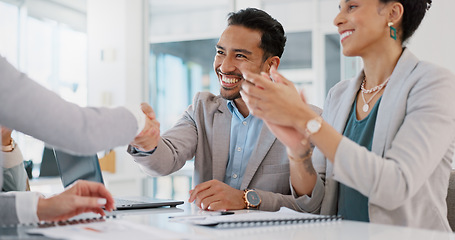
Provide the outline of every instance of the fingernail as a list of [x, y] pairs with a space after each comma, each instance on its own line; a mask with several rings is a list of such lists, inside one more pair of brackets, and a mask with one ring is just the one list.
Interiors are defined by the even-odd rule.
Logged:
[[98, 198], [97, 203], [100, 205], [105, 205], [107, 202], [108, 201], [104, 198]]

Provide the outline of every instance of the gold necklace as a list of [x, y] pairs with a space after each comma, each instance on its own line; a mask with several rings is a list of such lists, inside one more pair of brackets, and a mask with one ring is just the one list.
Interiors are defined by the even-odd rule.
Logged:
[[[365, 88], [366, 77], [364, 77], [364, 78], [361, 85], [361, 94], [364, 104], [362, 108], [363, 112], [368, 112], [369, 108], [369, 104], [375, 96], [379, 93], [381, 89], [385, 87], [390, 78], [390, 77], [385, 80], [384, 82], [379, 85], [376, 86], [371, 89], [367, 90]], [[373, 93], [371, 92], [375, 92], [368, 101], [365, 100], [364, 93]]]

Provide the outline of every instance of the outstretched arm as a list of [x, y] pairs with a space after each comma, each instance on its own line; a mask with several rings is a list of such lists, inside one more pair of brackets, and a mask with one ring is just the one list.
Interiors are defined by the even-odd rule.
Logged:
[[137, 133], [138, 124], [133, 114], [125, 108], [82, 108], [75, 104], [66, 101], [53, 92], [40, 85], [16, 69], [2, 57], [0, 57], [0, 102], [2, 106], [0, 110], [0, 124], [9, 128], [25, 133], [43, 141], [55, 147], [78, 154], [90, 155], [102, 150], [106, 150], [117, 146], [129, 144]]

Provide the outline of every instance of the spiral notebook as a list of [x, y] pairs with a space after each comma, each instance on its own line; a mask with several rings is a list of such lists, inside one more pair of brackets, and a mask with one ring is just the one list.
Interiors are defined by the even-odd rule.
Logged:
[[204, 226], [220, 228], [235, 228], [248, 227], [267, 226], [308, 223], [327, 222], [336, 222], [342, 220], [341, 216], [318, 215], [314, 214], [298, 212], [285, 207], [283, 207], [277, 212], [269, 212], [261, 211], [245, 213], [236, 213], [232, 215], [225, 215], [209, 216], [201, 220], [192, 221], [191, 223], [194, 224]]

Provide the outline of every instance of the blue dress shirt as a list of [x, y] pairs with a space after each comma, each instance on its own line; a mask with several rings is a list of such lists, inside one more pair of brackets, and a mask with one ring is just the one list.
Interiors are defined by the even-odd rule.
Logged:
[[234, 188], [240, 189], [245, 170], [252, 153], [256, 146], [264, 122], [250, 114], [245, 119], [242, 114], [241, 114], [232, 100], [227, 101], [227, 107], [232, 114], [229, 151], [228, 162], [225, 174], [224, 182]]

